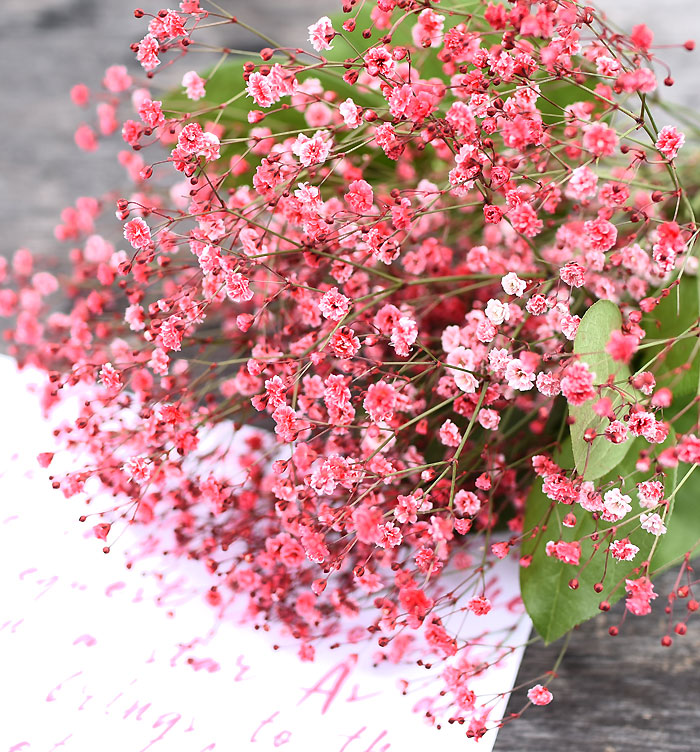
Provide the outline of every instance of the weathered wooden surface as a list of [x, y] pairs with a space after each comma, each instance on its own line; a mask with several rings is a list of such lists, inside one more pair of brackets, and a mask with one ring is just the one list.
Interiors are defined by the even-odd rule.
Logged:
[[[107, 64], [132, 64], [133, 56], [127, 45], [141, 37], [145, 25], [130, 15], [137, 0], [1, 0], [0, 57], [2, 114], [0, 118], [0, 253], [8, 255], [21, 245], [53, 257], [66, 250], [52, 241], [52, 230], [61, 208], [78, 196], [99, 194], [107, 186], [125, 185], [122, 168], [115, 164], [113, 148], [102, 147], [95, 155], [82, 155], [72, 144], [73, 132], [82, 115], [68, 100], [69, 87], [79, 81], [96, 87]], [[577, 752], [692, 752], [700, 746], [700, 621], [670, 649], [660, 647], [660, 636], [666, 632], [661, 607], [655, 617], [626, 619], [622, 638], [608, 638], [606, 625], [619, 620], [620, 610], [576, 631], [552, 688], [557, 701], [546, 709], [534, 708], [501, 732], [496, 747], [497, 752], [545, 752], [562, 749]], [[678, 43], [693, 37], [700, 41], [700, 0], [606, 0], [600, 3], [624, 27], [645, 21], [656, 31], [658, 44]], [[306, 25], [340, 5], [334, 0], [225, 0], [241, 17], [295, 45], [303, 40]], [[662, 55], [672, 66], [677, 85], [667, 93], [672, 100], [700, 107], [700, 87], [697, 83], [700, 54], [691, 55], [679, 50], [666, 50]], [[553, 665], [559, 646], [546, 650], [536, 645], [527, 651], [518, 682], [529, 686]], [[244, 45], [247, 39], [231, 28], [228, 45]], [[523, 691], [510, 703], [510, 713], [523, 707]], [[658, 592], [665, 592], [673, 582], [669, 575], [660, 582]], [[146, 1], [142, 6], [153, 11], [162, 6]]]

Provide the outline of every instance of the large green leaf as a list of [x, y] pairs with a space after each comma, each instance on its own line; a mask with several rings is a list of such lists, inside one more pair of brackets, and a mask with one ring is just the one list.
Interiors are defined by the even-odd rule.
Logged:
[[[624, 595], [624, 578], [635, 576], [632, 571], [648, 558], [656, 537], [640, 529], [638, 520], [613, 524], [598, 521], [597, 526], [590, 513], [577, 506], [569, 506], [551, 501], [541, 490], [541, 483], [537, 481], [527, 501], [524, 528], [536, 532], [522, 542], [522, 556], [532, 556], [530, 565], [521, 569], [520, 579], [523, 601], [537, 631], [547, 644], [556, 640], [574, 627], [599, 613], [599, 605], [604, 599], [612, 604]], [[644, 473], [636, 472], [635, 465], [639, 452], [649, 446], [642, 438], [632, 442], [633, 449], [615, 470], [599, 481], [598, 485], [613, 483], [633, 499], [633, 511], [627, 516], [632, 517], [641, 510], [636, 504], [636, 484], [653, 476], [654, 468]], [[595, 542], [588, 538], [581, 544], [581, 566], [593, 557], [583, 568], [565, 564], [557, 559], [546, 555], [545, 548], [547, 542], [560, 540], [575, 541], [590, 535], [598, 530], [601, 549], [593, 556]], [[617, 528], [613, 540], [628, 537], [640, 549], [633, 562], [619, 562], [610, 556], [605, 570], [606, 557], [605, 550], [611, 539], [605, 534], [612, 526]], [[666, 567], [678, 556], [675, 550], [676, 543], [662, 546], [660, 540], [653, 555], [652, 570]], [[555, 458], [562, 467], [571, 467], [573, 460], [571, 445], [567, 442], [560, 455]], [[667, 498], [674, 492], [677, 476], [674, 468], [668, 472], [665, 482]], [[577, 523], [573, 528], [563, 527], [563, 519], [570, 511], [576, 515]], [[596, 593], [593, 585], [603, 582], [603, 592]], [[574, 590], [568, 584], [575, 577], [580, 586]], [[672, 433], [664, 446], [673, 444], [676, 436]], [[667, 515], [666, 519], [671, 531], [674, 521]]]
[[[630, 370], [626, 364], [614, 360], [605, 350], [612, 332], [621, 329], [621, 315], [617, 306], [610, 301], [600, 300], [590, 307], [581, 320], [574, 342], [574, 351], [595, 375], [594, 381], [596, 385], [606, 384], [611, 376], [618, 388], [631, 398], [636, 398], [635, 390], [629, 385]], [[581, 406], [569, 406], [569, 413], [574, 422], [571, 428], [571, 437], [576, 470], [587, 480], [594, 480], [604, 475], [620, 464], [627, 454], [632, 442], [628, 441], [614, 445], [603, 436], [599, 436], [589, 443], [584, 438], [585, 430], [592, 428], [601, 435], [609, 423], [607, 418], [598, 416], [593, 409], [594, 400], [589, 400]], [[603, 386], [600, 397], [609, 397], [614, 410], [626, 401], [617, 390]]]
[[[643, 326], [649, 339], [667, 341], [641, 351], [640, 367], [657, 357], [650, 369], [655, 375], [657, 386], [670, 388], [674, 396], [671, 410], [665, 417], [670, 417], [683, 408], [700, 393], [700, 343], [697, 330], [699, 315], [698, 288], [699, 280], [686, 275], [667, 297], [662, 299], [652, 313], [645, 316]], [[672, 344], [673, 340], [681, 336], [685, 337]], [[693, 336], [693, 327], [697, 328]]]

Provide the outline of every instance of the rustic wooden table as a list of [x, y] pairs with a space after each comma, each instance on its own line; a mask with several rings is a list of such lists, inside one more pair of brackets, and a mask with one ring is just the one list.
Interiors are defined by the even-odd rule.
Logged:
[[[114, 149], [103, 148], [86, 158], [72, 147], [72, 135], [82, 116], [70, 103], [67, 91], [77, 80], [96, 87], [106, 66], [115, 63], [132, 64], [133, 55], [127, 46], [142, 35], [143, 24], [130, 15], [137, 0], [3, 0], [0, 21], [0, 58], [2, 115], [0, 119], [0, 225], [2, 229], [0, 253], [8, 255], [22, 245], [54, 259], [58, 251], [51, 237], [60, 209], [78, 196], [98, 194], [106, 186], [123, 183], [122, 168], [115, 164]], [[581, 628], [573, 636], [553, 688], [557, 700], [546, 709], [534, 708], [500, 732], [496, 752], [545, 752], [562, 749], [586, 752], [692, 752], [700, 748], [700, 625], [696, 624], [669, 649], [659, 645], [665, 631], [663, 615], [626, 621], [622, 638], [608, 638], [606, 625], [620, 619], [619, 609]], [[600, 3], [623, 26], [646, 22], [657, 32], [658, 43], [681, 43], [688, 38], [700, 39], [700, 0], [606, 0]], [[297, 44], [303, 39], [305, 26], [337, 6], [336, 0], [255, 0], [226, 0], [255, 25]], [[700, 108], [697, 59], [679, 50], [665, 50], [662, 56], [672, 64], [677, 84], [669, 93], [671, 99]], [[527, 650], [518, 681], [530, 685], [535, 677], [551, 669], [559, 649], [557, 644], [548, 650], [536, 645]], [[524, 692], [518, 692], [509, 705], [509, 712], [516, 712], [524, 704]], [[665, 592], [673, 582], [671, 574], [662, 580], [658, 591]], [[149, 0], [141, 5], [154, 11], [162, 6]], [[236, 47], [246, 40], [236, 39]]]

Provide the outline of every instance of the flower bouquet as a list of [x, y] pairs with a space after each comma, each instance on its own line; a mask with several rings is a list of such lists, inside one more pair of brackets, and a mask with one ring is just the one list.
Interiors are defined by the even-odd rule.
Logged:
[[[70, 269], [39, 271], [25, 249], [0, 269], [0, 315], [16, 318], [6, 335], [11, 355], [48, 373], [42, 401], [47, 411], [78, 391], [80, 413], [55, 431], [76, 458], [73, 471], [52, 476], [54, 487], [89, 504], [84, 514], [107, 553], [127, 526], [144, 525], [169, 554], [199, 561], [211, 577], [205, 595], [214, 606], [236, 593], [255, 624], [275, 623], [298, 640], [301, 660], [312, 660], [319, 638], [343, 634], [349, 622], [377, 646], [377, 661], [417, 660], [437, 667], [450, 718], [477, 739], [486, 729], [489, 707], [470, 688], [483, 666], [471, 660], [454, 614], [477, 621], [493, 607], [488, 575], [495, 561], [514, 557], [519, 563], [522, 600], [540, 639], [549, 644], [624, 597], [626, 616], [651, 612], [656, 574], [676, 566], [679, 578], [667, 596], [668, 646], [698, 608], [691, 562], [700, 541], [698, 403], [700, 376], [694, 165], [692, 121], [681, 127], [659, 99], [659, 63], [646, 25], [621, 34], [595, 9], [573, 0], [349, 1], [309, 27], [309, 49], [285, 48], [213, 2], [183, 0], [176, 10], [134, 14], [144, 22], [144, 37], [132, 46], [145, 80], [116, 65], [107, 70], [101, 93], [77, 84], [70, 94], [78, 107], [96, 106], [96, 123], [79, 127], [74, 140], [88, 152], [113, 132], [125, 142], [119, 158], [133, 184], [129, 192], [79, 199], [61, 215], [55, 238], [68, 244]], [[208, 35], [234, 25], [248, 30], [263, 48], [253, 54], [208, 42]], [[172, 64], [182, 66], [182, 87], [154, 94], [155, 75]], [[552, 673], [528, 689], [529, 704], [549, 704]], [[233, 437], [213, 447], [207, 440], [222, 425], [233, 426]], [[208, 67], [188, 70], [194, 51], [213, 57]], [[227, 455], [235, 441], [234, 469]]]

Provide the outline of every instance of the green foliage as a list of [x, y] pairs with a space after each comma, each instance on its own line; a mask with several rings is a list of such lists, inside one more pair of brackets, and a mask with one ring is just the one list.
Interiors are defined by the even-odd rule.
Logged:
[[[700, 341], [697, 330], [699, 315], [698, 286], [700, 279], [684, 276], [676, 287], [659, 304], [652, 313], [646, 315], [643, 320], [643, 326], [649, 339], [667, 341], [641, 350], [640, 368], [654, 359], [651, 367], [657, 382], [657, 388], [666, 387], [673, 392], [673, 404], [670, 410], [665, 411], [665, 418], [670, 419], [700, 394]], [[696, 414], [691, 416], [693, 424], [697, 419]]]
[[665, 535], [661, 536], [652, 562], [654, 569], [658, 568], [662, 570], [681, 561], [687, 552], [691, 552], [691, 559], [700, 554], [700, 549], [696, 548], [700, 540], [700, 473], [696, 468], [684, 483], [686, 476], [691, 470], [691, 466], [682, 463], [677, 470], [677, 475], [679, 484], [677, 493], [671, 504], [672, 520]]
[[[624, 579], [639, 576], [632, 573], [649, 557], [656, 537], [640, 528], [638, 519], [611, 524], [599, 521], [596, 525], [590, 513], [552, 501], [544, 495], [537, 481], [527, 501], [524, 530], [536, 530], [536, 534], [522, 543], [522, 556], [532, 556], [530, 566], [520, 570], [521, 593], [527, 610], [537, 631], [547, 644], [555, 641], [575, 626], [598, 614], [600, 601], [617, 602], [624, 594]], [[678, 530], [692, 515], [692, 506], [697, 503], [697, 480], [692, 488], [689, 483], [682, 489], [687, 492], [675, 504], [682, 511], [680, 519], [674, 521], [672, 508], [665, 519], [670, 531], [658, 542], [652, 560], [652, 571], [658, 571], [679, 559], [679, 551], [689, 550], [685, 542], [695, 534]], [[655, 468], [643, 473], [637, 471], [635, 465], [639, 452], [649, 446], [642, 438], [633, 443], [634, 450], [615, 469], [600, 480], [598, 484], [621, 487], [622, 492], [636, 499], [636, 484], [653, 476]], [[582, 540], [581, 551], [581, 569], [547, 556], [544, 549], [549, 540]], [[627, 537], [640, 549], [633, 562], [621, 562], [609, 557], [605, 574], [606, 554], [604, 549], [612, 540]], [[571, 466], [574, 457], [568, 441], [556, 461], [564, 467]], [[667, 498], [673, 495], [678, 475], [674, 468], [666, 475], [665, 486]], [[569, 511], [577, 515], [577, 525], [573, 528], [563, 527], [563, 518]], [[568, 584], [575, 577], [579, 582], [578, 590], [571, 589]], [[594, 585], [601, 581], [604, 587], [601, 593], [594, 592]], [[696, 518], [692, 523], [700, 538], [700, 521]], [[663, 446], [671, 445], [676, 439], [672, 433]], [[596, 532], [599, 536], [596, 544], [588, 536]], [[602, 549], [587, 563], [594, 552], [595, 544]], [[608, 532], [613, 526], [617, 529], [614, 535]]]
[[[581, 320], [574, 343], [574, 351], [595, 375], [594, 384], [606, 384], [611, 377], [617, 388], [625, 393], [625, 399], [615, 388], [603, 387], [600, 396], [609, 398], [615, 411], [623, 402], [636, 397], [635, 390], [627, 383], [631, 373], [627, 365], [613, 360], [605, 349], [612, 332], [619, 330], [621, 325], [621, 315], [617, 306], [610, 301], [600, 300], [590, 307]], [[576, 470], [587, 480], [594, 480], [608, 473], [620, 464], [627, 454], [633, 442], [629, 440], [617, 445], [611, 443], [603, 436], [599, 436], [590, 443], [584, 440], [584, 432], [591, 427], [600, 435], [609, 424], [609, 420], [596, 414], [593, 409], [594, 400], [589, 400], [582, 405], [569, 407], [570, 416], [575, 421], [571, 427], [571, 439]]]

